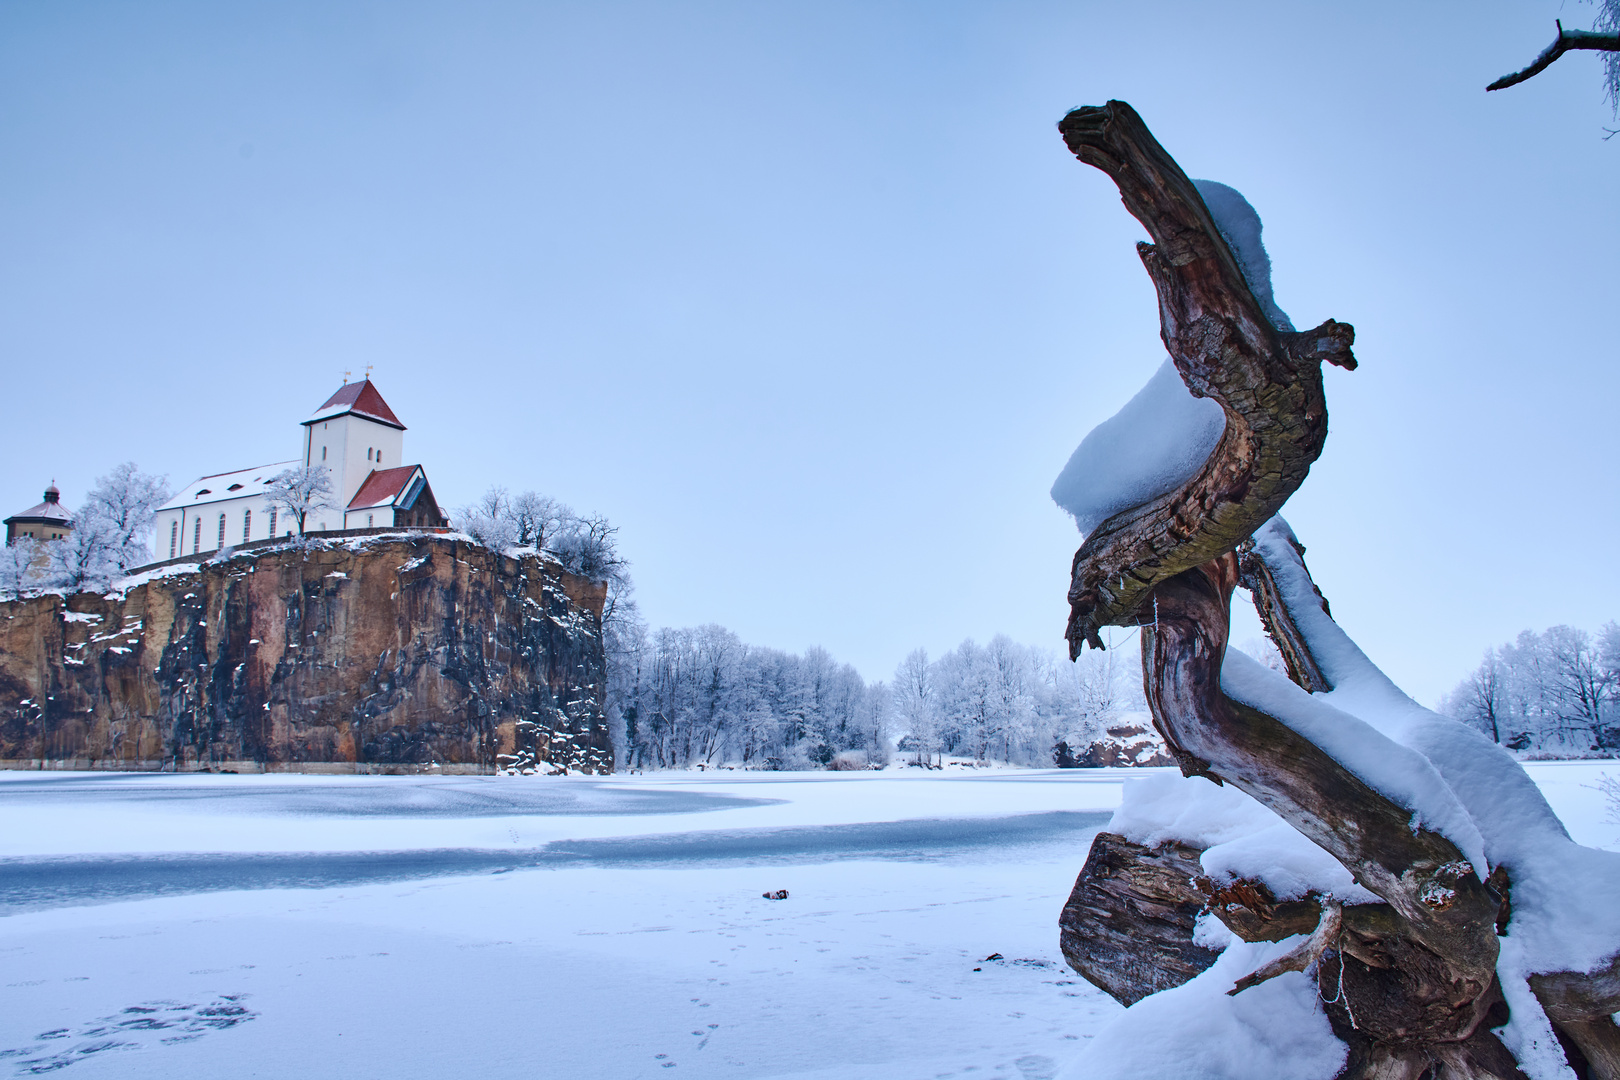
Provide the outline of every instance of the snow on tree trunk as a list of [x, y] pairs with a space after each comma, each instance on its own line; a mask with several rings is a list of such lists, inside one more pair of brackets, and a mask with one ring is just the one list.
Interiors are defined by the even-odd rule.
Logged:
[[[1198, 889], [1235, 940], [1214, 965], [1182, 986], [1197, 950], [1166, 949], [1163, 919], [1148, 933], [1095, 933], [1093, 955], [1066, 912], [1065, 947], [1078, 970], [1107, 966], [1104, 988], [1122, 971], [1176, 960], [1147, 986], [1176, 986], [1133, 1006], [1072, 1074], [1131, 1075], [1131, 1048], [1184, 1044], [1183, 1067], [1209, 1075], [1250, 1075], [1217, 1067], [1219, 1025], [1242, 1027], [1245, 995], [1270, 995], [1266, 1024], [1296, 1024], [1295, 1069], [1276, 1063], [1276, 1075], [1371, 1077], [1620, 1077], [1620, 1040], [1611, 1015], [1620, 999], [1620, 857], [1574, 845], [1516, 762], [1486, 737], [1419, 707], [1390, 683], [1334, 624], [1301, 559], [1303, 549], [1275, 512], [1303, 481], [1327, 434], [1321, 362], [1354, 368], [1352, 327], [1332, 321], [1296, 334], [1257, 293], [1253, 262], [1188, 179], [1128, 104], [1071, 111], [1059, 127], [1072, 152], [1116, 181], [1126, 206], [1154, 239], [1138, 249], [1158, 292], [1164, 342], [1186, 387], [1222, 406], [1226, 429], [1202, 466], [1180, 486], [1117, 512], [1090, 532], [1074, 560], [1068, 639], [1075, 655], [1106, 626], [1142, 626], [1144, 683], [1152, 717], [1187, 778], [1164, 796], [1160, 826], [1145, 828], [1129, 788], [1108, 851], [1089, 860], [1071, 901], [1126, 929], [1152, 896], [1167, 910], [1187, 901], [1185, 888], [1165, 896], [1164, 861], [1201, 850]], [[1230, 595], [1248, 587], [1288, 670], [1286, 677], [1228, 647]], [[1272, 944], [1279, 897], [1317, 919], [1314, 932]], [[1336, 1053], [1323, 1045], [1322, 1013], [1342, 1045]], [[1221, 806], [1198, 794], [1222, 784]], [[1200, 923], [1199, 947], [1217, 944]]]

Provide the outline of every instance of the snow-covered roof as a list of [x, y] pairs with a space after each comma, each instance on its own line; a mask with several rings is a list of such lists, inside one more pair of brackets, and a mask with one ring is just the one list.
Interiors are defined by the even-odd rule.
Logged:
[[308, 419], [302, 423], [307, 425], [352, 413], [403, 431], [406, 427], [398, 419], [369, 379], [365, 378], [359, 383], [346, 383], [335, 393]]
[[263, 494], [267, 482], [281, 472], [299, 465], [296, 459], [200, 477], [184, 487], [159, 510], [179, 509]]
[[[425, 482], [425, 474], [420, 465], [410, 465], [372, 472], [362, 484], [348, 507], [349, 512], [383, 506], [393, 506], [408, 509]], [[412, 483], [420, 475], [423, 483]]]
[[57, 498], [58, 493], [54, 484], [45, 492], [45, 501], [6, 519], [4, 524], [47, 523], [68, 523], [72, 517], [71, 512], [61, 505]]

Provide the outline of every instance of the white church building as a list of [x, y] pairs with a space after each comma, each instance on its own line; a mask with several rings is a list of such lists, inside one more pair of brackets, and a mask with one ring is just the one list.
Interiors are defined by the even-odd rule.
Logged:
[[303, 465], [330, 469], [334, 506], [307, 514], [305, 532], [363, 529], [432, 528], [447, 525], [421, 465], [404, 464], [403, 439], [405, 428], [367, 377], [356, 383], [346, 383], [302, 424], [298, 458], [204, 476], [181, 488], [155, 515], [154, 555], [159, 560], [207, 553], [253, 541], [293, 535], [298, 523], [268, 503], [265, 485], [280, 472]]

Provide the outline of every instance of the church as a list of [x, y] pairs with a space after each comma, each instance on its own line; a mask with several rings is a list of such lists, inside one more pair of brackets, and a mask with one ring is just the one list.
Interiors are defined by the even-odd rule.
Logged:
[[367, 376], [355, 383], [346, 382], [301, 424], [299, 455], [292, 459], [200, 477], [186, 486], [156, 512], [154, 553], [158, 560], [203, 554], [250, 542], [293, 536], [298, 523], [267, 501], [266, 486], [280, 472], [302, 466], [325, 467], [330, 473], [333, 488], [330, 508], [311, 510], [306, 519], [306, 533], [352, 530], [444, 527], [448, 525], [420, 464], [404, 464], [403, 436], [406, 429]]

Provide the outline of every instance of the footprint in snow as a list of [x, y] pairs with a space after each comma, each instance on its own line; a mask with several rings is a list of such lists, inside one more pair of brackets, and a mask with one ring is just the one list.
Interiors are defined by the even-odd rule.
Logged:
[[1025, 1080], [1050, 1080], [1056, 1073], [1057, 1063], [1052, 1058], [1041, 1055], [1031, 1054], [1016, 1059], [1014, 1063]]
[[193, 1041], [212, 1031], [223, 1030], [250, 1021], [258, 1015], [242, 1004], [247, 994], [223, 995], [206, 1005], [151, 1000], [73, 1028], [57, 1028], [36, 1035], [32, 1045], [0, 1051], [0, 1060], [14, 1061], [19, 1076], [55, 1071], [112, 1050], [132, 1050]]

